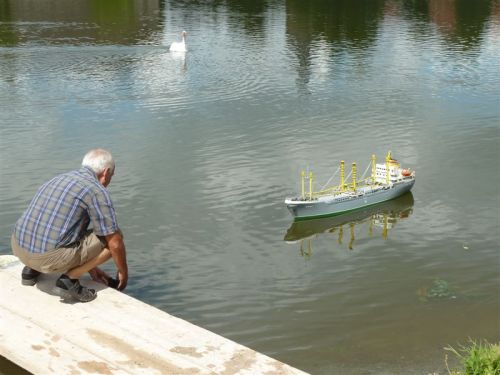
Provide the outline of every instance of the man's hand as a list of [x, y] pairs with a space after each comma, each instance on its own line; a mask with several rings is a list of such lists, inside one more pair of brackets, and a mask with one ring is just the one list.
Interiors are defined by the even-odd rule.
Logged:
[[97, 266], [89, 271], [89, 273], [92, 279], [93, 280], [97, 282], [102, 283], [106, 285], [108, 285], [108, 280], [110, 277], [108, 274], [99, 268]]
[[128, 279], [128, 275], [119, 271], [117, 272], [117, 276], [119, 283], [117, 289], [117, 290], [121, 291], [125, 289], [127, 285]]

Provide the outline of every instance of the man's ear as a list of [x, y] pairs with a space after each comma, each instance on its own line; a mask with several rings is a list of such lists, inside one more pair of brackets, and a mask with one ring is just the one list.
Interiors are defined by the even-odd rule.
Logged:
[[108, 185], [106, 183], [108, 179], [108, 176], [110, 172], [109, 168], [105, 168], [101, 173], [97, 175], [97, 177], [100, 183], [104, 186]]
[[114, 174], [114, 169], [108, 168], [106, 168], [103, 172], [103, 179], [106, 187], [108, 186], [111, 181], [112, 178]]

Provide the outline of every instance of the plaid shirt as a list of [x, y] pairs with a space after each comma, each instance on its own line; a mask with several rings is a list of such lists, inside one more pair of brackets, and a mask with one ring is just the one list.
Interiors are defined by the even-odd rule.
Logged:
[[115, 211], [109, 193], [99, 182], [94, 172], [85, 166], [80, 169], [57, 176], [40, 187], [30, 204], [28, 208], [17, 222], [14, 229], [14, 235], [21, 247], [33, 253], [43, 253], [53, 249], [74, 244], [82, 238], [90, 222], [92, 222], [94, 233], [99, 236], [105, 236], [118, 231]]

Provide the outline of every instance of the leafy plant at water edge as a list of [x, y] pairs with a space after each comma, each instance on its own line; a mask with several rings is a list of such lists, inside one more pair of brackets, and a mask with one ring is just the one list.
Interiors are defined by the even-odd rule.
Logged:
[[500, 375], [500, 343], [496, 344], [491, 344], [486, 341], [477, 343], [470, 339], [470, 343], [468, 346], [460, 345], [458, 350], [450, 346], [443, 348], [446, 350], [451, 352], [457, 356], [463, 364], [464, 368], [463, 372], [454, 370], [450, 371], [447, 362], [447, 356], [445, 361], [450, 375]]

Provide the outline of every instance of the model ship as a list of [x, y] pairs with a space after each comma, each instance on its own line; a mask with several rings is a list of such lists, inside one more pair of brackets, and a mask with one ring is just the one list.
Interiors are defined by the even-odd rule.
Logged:
[[329, 181], [340, 171], [340, 184], [331, 186], [326, 185], [318, 191], [313, 190], [314, 177], [311, 171], [308, 176], [309, 184], [309, 191], [305, 191], [305, 171], [301, 172], [301, 193], [300, 197], [286, 198], [284, 202], [296, 221], [308, 219], [326, 217], [346, 213], [396, 198], [411, 190], [415, 182], [415, 171], [408, 169], [403, 169], [398, 161], [392, 158], [390, 150], [386, 155], [385, 163], [376, 163], [376, 156], [372, 155], [371, 162], [365, 172], [366, 175], [371, 165], [371, 172], [370, 176], [357, 179], [357, 168], [356, 163], [352, 163], [352, 168], [349, 176], [345, 177], [345, 162], [341, 161], [339, 167]]

